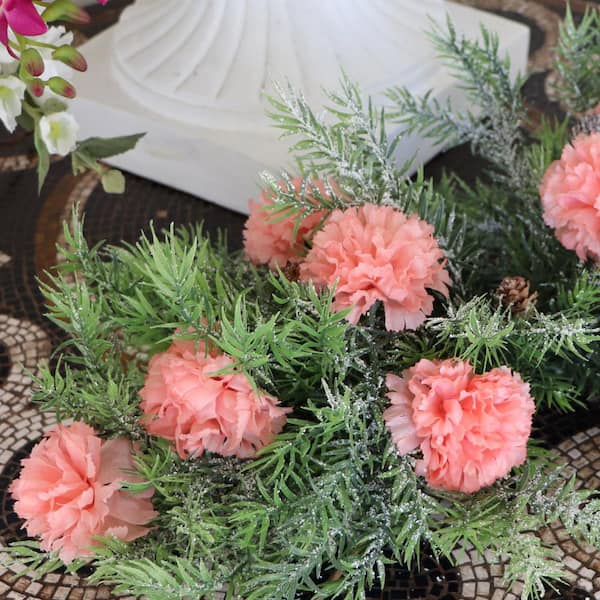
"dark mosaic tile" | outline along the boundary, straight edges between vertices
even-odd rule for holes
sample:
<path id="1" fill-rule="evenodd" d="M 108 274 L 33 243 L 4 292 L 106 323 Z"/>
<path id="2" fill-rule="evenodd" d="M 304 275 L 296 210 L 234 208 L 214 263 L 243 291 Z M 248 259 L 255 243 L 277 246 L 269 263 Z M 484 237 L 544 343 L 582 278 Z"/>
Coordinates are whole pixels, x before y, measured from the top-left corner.
<path id="1" fill-rule="evenodd" d="M 591 593 L 584 590 L 568 587 L 570 586 L 557 584 L 555 590 L 551 590 L 544 596 L 544 600 L 593 600 L 593 597 Z"/>
<path id="2" fill-rule="evenodd" d="M 386 569 L 386 575 L 385 588 L 375 587 L 367 592 L 367 600 L 405 599 L 410 600 L 440 600 L 444 597 L 448 600 L 461 600 L 458 594 L 458 581 L 460 577 L 459 571 L 446 560 L 438 561 L 428 548 L 422 548 L 421 568 L 416 567 L 410 570 L 396 565 L 389 565 Z"/>
<path id="3" fill-rule="evenodd" d="M 172 222 L 177 226 L 185 226 L 202 222 L 204 231 L 215 240 L 219 230 L 226 231 L 228 243 L 231 250 L 239 250 L 242 246 L 242 231 L 246 217 L 239 214 L 200 200 L 192 196 L 133 175 L 127 174 L 127 195 L 136 198 L 144 198 L 144 202 L 130 202 L 126 196 L 121 198 L 105 194 L 99 186 L 94 189 L 85 206 L 86 220 L 86 233 L 91 243 L 102 240 L 115 244 L 125 242 L 135 242 L 139 237 L 141 231 L 150 232 L 152 222 L 156 231 L 166 228 Z"/>
<path id="4" fill-rule="evenodd" d="M 3 385 L 9 375 L 11 368 L 11 364 L 10 355 L 7 347 L 1 340 L 2 331 L 0 333 L 0 387 Z"/>
<path id="5" fill-rule="evenodd" d="M 38 442 L 30 442 L 19 450 L 15 452 L 11 459 L 9 459 L 0 473 L 0 538 L 6 544 L 27 539 L 27 535 L 21 527 L 22 521 L 14 512 L 13 507 L 14 503 L 7 489 L 19 473 L 21 460 L 29 456 L 32 448 Z"/>

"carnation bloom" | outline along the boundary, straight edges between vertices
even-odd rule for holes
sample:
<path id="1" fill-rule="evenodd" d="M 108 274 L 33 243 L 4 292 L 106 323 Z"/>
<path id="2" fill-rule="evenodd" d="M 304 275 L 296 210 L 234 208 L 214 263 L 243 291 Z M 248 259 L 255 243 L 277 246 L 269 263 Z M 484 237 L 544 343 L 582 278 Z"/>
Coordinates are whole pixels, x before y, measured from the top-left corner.
<path id="1" fill-rule="evenodd" d="M 246 222 L 244 233 L 244 246 L 247 257 L 255 264 L 268 264 L 271 269 L 282 268 L 289 263 L 297 263 L 301 261 L 305 253 L 305 240 L 311 237 L 314 230 L 324 216 L 324 211 L 315 211 L 304 218 L 296 229 L 297 214 L 283 217 L 267 207 L 274 206 L 272 190 L 263 190 L 261 194 L 261 202 L 249 201 L 250 215 Z M 299 194 L 304 179 L 298 177 L 289 182 L 295 191 Z M 326 195 L 324 184 L 320 181 L 315 180 L 310 183 L 318 189 L 322 195 Z M 281 182 L 282 189 L 286 189 L 285 182 Z M 308 200 L 316 201 L 307 196 Z"/>
<path id="2" fill-rule="evenodd" d="M 403 455 L 420 448 L 424 457 L 415 464 L 417 473 L 424 476 L 432 487 L 471 493 L 491 484 L 525 461 L 535 405 L 529 393 L 529 385 L 517 374 L 504 367 L 497 368 L 482 375 L 474 375 L 470 363 L 457 360 L 432 361 L 423 359 L 404 372 L 402 378 L 389 373 L 386 380 L 391 405 L 383 415 L 398 451 Z"/>
<path id="3" fill-rule="evenodd" d="M 316 233 L 313 240 L 313 247 L 300 267 L 302 280 L 312 280 L 316 285 L 332 287 L 337 283 L 334 308 L 340 310 L 352 307 L 347 319 L 353 324 L 379 300 L 384 304 L 386 329 L 395 331 L 417 328 L 433 310 L 433 298 L 428 289 L 436 290 L 447 296 L 450 279 L 444 267 L 444 255 L 433 235 L 433 227 L 415 216 L 408 216 L 392 207 L 367 204 L 360 207 L 333 211 L 322 230 Z"/>
<path id="4" fill-rule="evenodd" d="M 286 414 L 290 409 L 278 407 L 278 399 L 263 393 L 255 393 L 246 375 L 236 372 L 216 373 L 235 364 L 230 357 L 213 351 L 206 353 L 204 344 L 200 343 L 196 351 L 193 342 L 175 341 L 167 351 L 154 355 L 150 361 L 145 384 L 140 393 L 142 399 L 141 406 L 146 416 L 144 423 L 149 433 L 173 441 L 179 457 L 200 456 L 205 450 L 225 456 L 235 456 L 245 458 L 254 456 L 257 450 L 269 444 L 275 435 L 281 431 L 286 421 Z"/>
<path id="5" fill-rule="evenodd" d="M 96 436 L 94 430 L 83 422 L 76 422 L 69 426 L 59 425 L 34 447 L 29 458 L 23 460 L 19 478 L 12 483 L 10 490 L 15 500 L 15 512 L 24 520 L 28 535 L 41 538 L 40 548 L 45 551 L 56 551 L 65 563 L 93 554 L 92 547 L 98 545 L 95 536 L 114 537 L 128 542 L 146 534 L 149 530 L 145 525 L 157 515 L 151 504 L 152 489 L 136 495 L 121 489 L 123 480 L 133 482 L 141 480 L 130 473 L 134 470 L 130 441 L 124 438 L 105 441 Z"/>
<path id="6" fill-rule="evenodd" d="M 47 32 L 47 25 L 41 17 L 32 0 L 0 0 L 0 41 L 7 49 L 10 54 L 14 56 L 14 53 L 10 47 L 9 42 L 9 28 L 18 34 L 26 36 L 36 36 Z"/>
<path id="7" fill-rule="evenodd" d="M 555 229 L 556 236 L 565 247 L 576 252 L 579 258 L 583 261 L 588 257 L 596 261 L 600 261 L 600 131 L 589 135 L 582 134 L 576 137 L 571 144 L 566 145 L 559 160 L 553 162 L 548 168 L 541 183 L 540 192 L 544 213 L 544 220 L 547 225 Z"/>

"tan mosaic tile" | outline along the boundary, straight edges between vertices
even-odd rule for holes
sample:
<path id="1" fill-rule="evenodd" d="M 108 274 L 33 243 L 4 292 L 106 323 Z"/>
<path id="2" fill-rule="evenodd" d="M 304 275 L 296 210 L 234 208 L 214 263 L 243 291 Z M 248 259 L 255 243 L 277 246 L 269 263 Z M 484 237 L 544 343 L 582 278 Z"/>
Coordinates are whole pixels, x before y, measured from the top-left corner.
<path id="1" fill-rule="evenodd" d="M 600 552 L 586 544 L 573 539 L 560 522 L 555 524 L 539 533 L 543 541 L 557 549 L 565 570 L 565 582 L 578 589 L 589 594 L 589 600 L 600 600 Z M 468 554 L 468 560 L 461 559 L 460 571 L 463 582 L 462 592 L 464 600 L 489 600 L 491 595 L 492 600 L 517 600 L 521 591 L 518 585 L 509 590 L 502 579 L 503 568 L 501 564 L 496 564 L 486 561 L 473 569 L 472 565 L 480 564 L 483 559 L 472 549 Z M 577 469 L 577 488 L 600 489 L 600 428 L 594 427 L 578 433 L 563 442 L 555 449 L 558 454 L 570 468 Z"/>

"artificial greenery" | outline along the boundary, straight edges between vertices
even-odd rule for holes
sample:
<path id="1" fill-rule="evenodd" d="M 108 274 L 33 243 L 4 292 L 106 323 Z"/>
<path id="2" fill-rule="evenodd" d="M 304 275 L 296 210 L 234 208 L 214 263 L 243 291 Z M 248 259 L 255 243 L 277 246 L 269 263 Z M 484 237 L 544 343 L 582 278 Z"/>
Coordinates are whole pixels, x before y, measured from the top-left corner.
<path id="1" fill-rule="evenodd" d="M 597 268 L 579 264 L 543 223 L 536 187 L 547 165 L 559 156 L 571 123 L 544 122 L 539 129 L 529 130 L 520 94 L 521 79 L 512 84 L 509 61 L 499 58 L 497 38 L 484 31 L 482 46 L 458 37 L 451 25 L 434 35 L 436 45 L 462 82 L 479 111 L 455 116 L 450 106 L 412 97 L 403 89 L 389 93 L 398 106 L 389 116 L 448 145 L 466 141 L 490 163 L 490 174 L 471 186 L 451 174 L 435 185 L 420 173 L 409 180 L 407 164 L 399 169 L 394 160 L 396 141 L 386 137 L 386 112 L 363 99 L 356 86 L 344 79 L 327 116 L 319 116 L 290 88 L 273 101 L 273 121 L 293 137 L 304 189 L 296 194 L 289 177 L 264 179 L 274 195 L 273 218 L 368 202 L 391 205 L 430 221 L 448 258 L 453 285 L 449 300 L 438 299 L 434 316 L 416 332 L 387 332 L 377 305 L 354 327 L 332 309 L 334 290 L 322 292 L 265 268 L 255 268 L 238 253 L 229 253 L 224 239 L 210 240 L 200 226 L 150 233 L 135 244 L 87 246 L 83 224 L 75 216 L 65 231 L 64 263 L 42 283 L 50 320 L 67 334 L 56 365 L 41 368 L 35 399 L 60 418 L 83 419 L 106 437 L 125 434 L 140 442 L 139 470 L 146 483 L 128 484 L 133 491 L 153 486 L 158 518 L 150 535 L 128 545 L 108 539 L 93 561 L 93 580 L 114 583 L 117 591 L 157 600 L 211 598 L 226 590 L 227 598 L 290 600 L 301 597 L 359 599 L 375 581 L 383 582 L 387 562 L 418 564 L 424 546 L 453 561 L 456 547 L 473 547 L 506 562 L 506 579 L 523 581 L 523 598 L 541 598 L 545 586 L 561 576 L 560 560 L 535 532 L 559 519 L 573 536 L 600 546 L 600 502 L 590 492 L 576 489 L 572 473 L 554 462 L 554 457 L 532 442 L 528 461 L 506 478 L 470 496 L 431 489 L 414 471 L 414 458 L 398 456 L 381 415 L 387 406 L 385 374 L 401 372 L 422 358 L 468 358 L 478 373 L 504 364 L 523 374 L 542 410 L 570 410 L 600 392 L 600 288 Z M 149 437 L 140 423 L 139 397 L 149 356 L 167 347 L 177 331 L 188 338 L 208 340 L 233 358 L 255 384 L 294 409 L 283 432 L 252 461 L 206 455 L 196 460 L 180 460 L 164 441 Z M 503 277 L 517 274 L 527 278 L 539 293 L 538 305 L 518 316 L 500 304 L 493 292 Z M 589 34 L 589 14 L 578 28 L 568 22 L 562 31 L 560 56 L 570 57 Z M 12 554 L 33 567 L 41 566 L 33 544 L 12 546 Z M 311 182 L 315 177 L 328 183 L 322 195 Z"/>
<path id="2" fill-rule="evenodd" d="M 585 111 L 590 106 L 597 106 L 600 102 L 600 73 L 597 65 L 600 58 L 600 11 L 590 7 L 584 15 L 580 23 L 576 24 L 569 6 L 567 5 L 566 19 L 561 26 L 555 66 L 560 78 L 557 87 L 562 101 L 569 111 L 574 114 Z"/>

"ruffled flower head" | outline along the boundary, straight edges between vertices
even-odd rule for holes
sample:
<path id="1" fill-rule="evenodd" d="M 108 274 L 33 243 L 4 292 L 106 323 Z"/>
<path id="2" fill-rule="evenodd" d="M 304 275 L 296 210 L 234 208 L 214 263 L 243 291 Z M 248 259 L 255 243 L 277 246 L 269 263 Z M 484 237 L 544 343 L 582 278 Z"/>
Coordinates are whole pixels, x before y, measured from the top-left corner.
<path id="1" fill-rule="evenodd" d="M 354 324 L 379 300 L 384 305 L 386 329 L 396 331 L 417 328 L 433 310 L 434 297 L 427 290 L 435 290 L 447 296 L 450 278 L 444 267 L 444 255 L 433 235 L 433 227 L 415 216 L 408 216 L 392 207 L 367 204 L 360 207 L 334 211 L 328 218 L 322 230 L 316 233 L 313 240 L 313 247 L 300 267 L 302 280 L 312 280 L 315 285 L 331 287 L 337 283 L 334 307 L 337 311 L 352 307 L 347 319 Z"/>
<path id="2" fill-rule="evenodd" d="M 389 373 L 386 382 L 391 406 L 384 412 L 384 418 L 399 453 L 404 455 L 418 448 L 422 451 L 422 459 L 417 461 L 416 470 L 434 488 L 472 493 L 507 475 L 511 469 L 525 462 L 535 404 L 529 393 L 529 385 L 506 367 L 497 368 L 482 375 L 475 375 L 469 363 L 457 360 L 432 361 L 423 359 L 404 372 L 402 378 Z"/>
<path id="3" fill-rule="evenodd" d="M 232 366 L 234 362 L 231 358 L 214 350 L 206 353 L 204 343 L 199 343 L 197 349 L 192 341 L 175 341 L 167 351 L 154 355 L 150 361 L 145 384 L 140 393 L 142 399 L 141 407 L 146 416 L 144 423 L 149 433 L 172 441 L 181 459 L 192 456 L 197 457 L 208 451 L 224 456 L 253 457 L 260 448 L 268 445 L 285 424 L 288 409 L 279 407 L 277 399 L 266 394 L 255 392 L 246 376 L 237 372 L 217 373 Z"/>
<path id="4" fill-rule="evenodd" d="M 295 230 L 297 215 L 283 217 L 267 207 L 274 205 L 273 194 L 271 190 L 263 190 L 260 202 L 249 200 L 250 215 L 246 222 L 244 233 L 244 246 L 247 257 L 255 264 L 268 264 L 271 269 L 282 268 L 289 263 L 295 264 L 301 262 L 306 252 L 305 241 L 310 238 L 324 215 L 324 211 L 315 211 L 304 218 Z M 298 194 L 301 190 L 303 179 L 299 177 L 294 179 L 290 183 Z M 324 185 L 321 181 L 315 180 L 310 184 L 317 188 L 322 195 L 327 195 Z M 286 189 L 285 181 L 280 183 L 282 189 Z M 311 200 L 310 194 L 306 199 Z"/>
<path id="5" fill-rule="evenodd" d="M 555 229 L 556 236 L 567 249 L 574 250 L 582 262 L 589 258 L 600 262 L 600 131 L 589 135 L 582 134 L 576 137 L 571 144 L 566 145 L 559 160 L 553 162 L 548 168 L 541 183 L 540 192 L 544 213 L 544 220 L 547 225 Z"/>
<path id="6" fill-rule="evenodd" d="M 15 512 L 24 520 L 28 535 L 41 538 L 40 548 L 45 551 L 56 551 L 64 562 L 93 555 L 93 547 L 99 545 L 96 536 L 117 538 L 124 541 L 130 541 L 145 535 L 149 530 L 146 524 L 157 516 L 150 499 L 154 490 L 135 495 L 122 489 L 122 481 L 137 482 L 142 481 L 131 473 L 135 471 L 130 442 L 123 437 L 103 442 L 86 423 L 76 422 L 69 426 L 59 425 L 34 447 L 29 458 L 23 460 L 19 478 L 12 483 L 10 490 L 15 500 Z"/>

